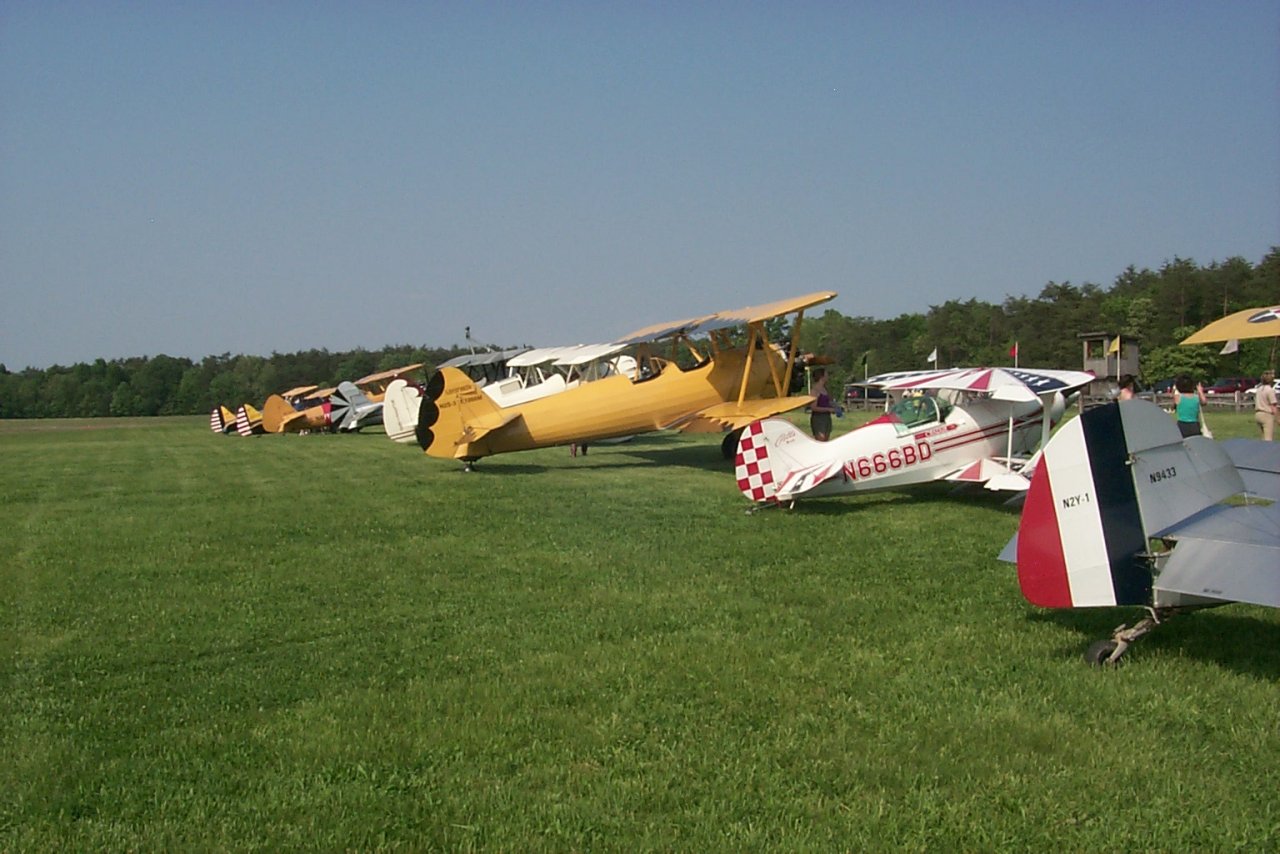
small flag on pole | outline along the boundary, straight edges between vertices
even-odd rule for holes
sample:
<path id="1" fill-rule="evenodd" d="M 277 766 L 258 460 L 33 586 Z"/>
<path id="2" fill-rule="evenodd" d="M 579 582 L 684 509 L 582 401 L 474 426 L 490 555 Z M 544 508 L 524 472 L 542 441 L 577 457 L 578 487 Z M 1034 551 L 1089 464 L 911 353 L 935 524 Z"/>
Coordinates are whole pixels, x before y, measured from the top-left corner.
<path id="1" fill-rule="evenodd" d="M 929 356 L 928 361 L 931 363 L 936 364 L 938 359 L 938 355 L 936 347 L 935 347 Z"/>
<path id="2" fill-rule="evenodd" d="M 1238 352 L 1239 348 L 1239 339 L 1229 339 L 1220 352 L 1220 355 L 1226 355 Z"/>
<path id="3" fill-rule="evenodd" d="M 1015 342 L 1009 351 L 1009 355 L 1016 360 L 1018 356 L 1018 344 L 1019 343 Z"/>
<path id="4" fill-rule="evenodd" d="M 1107 355 L 1117 354 L 1120 353 L 1121 343 L 1121 338 L 1118 334 L 1112 342 L 1107 352 Z"/>

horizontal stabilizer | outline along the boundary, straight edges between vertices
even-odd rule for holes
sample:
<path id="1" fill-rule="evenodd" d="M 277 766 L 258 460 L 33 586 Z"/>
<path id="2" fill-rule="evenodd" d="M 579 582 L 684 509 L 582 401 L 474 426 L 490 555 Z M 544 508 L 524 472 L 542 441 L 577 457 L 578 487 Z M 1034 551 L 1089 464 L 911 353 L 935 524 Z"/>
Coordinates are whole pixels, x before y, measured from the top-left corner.
<path id="1" fill-rule="evenodd" d="M 674 428 L 686 433 L 714 433 L 743 428 L 755 421 L 797 409 L 810 404 L 815 398 L 806 395 L 781 398 L 770 398 L 746 400 L 741 403 L 735 401 L 719 403 L 705 408 L 675 423 L 664 425 L 664 428 Z"/>
<path id="2" fill-rule="evenodd" d="M 981 458 L 946 476 L 946 480 L 966 483 L 985 484 L 997 477 L 1014 474 L 1010 468 L 991 458 Z"/>
<path id="3" fill-rule="evenodd" d="M 1156 605 L 1185 604 L 1185 597 L 1202 598 L 1280 607 L 1280 504 L 1253 504 L 1240 506 L 1219 505 L 1205 511 L 1168 535 L 1176 543 L 1155 584 Z"/>
<path id="4" fill-rule="evenodd" d="M 1245 484 L 1246 491 L 1254 495 L 1264 497 L 1274 501 L 1280 501 L 1280 443 L 1251 439 L 1230 439 L 1220 443 L 1237 468 Z"/>

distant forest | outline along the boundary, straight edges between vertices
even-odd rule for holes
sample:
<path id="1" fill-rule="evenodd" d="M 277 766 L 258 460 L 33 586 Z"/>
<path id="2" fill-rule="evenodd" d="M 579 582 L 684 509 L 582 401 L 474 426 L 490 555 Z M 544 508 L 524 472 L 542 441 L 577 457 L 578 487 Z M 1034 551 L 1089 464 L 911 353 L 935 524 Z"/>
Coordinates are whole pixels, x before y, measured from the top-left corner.
<path id="1" fill-rule="evenodd" d="M 1156 270 L 1128 268 L 1108 287 L 1049 282 L 1036 297 L 1007 297 L 1002 304 L 953 300 L 920 313 L 885 319 L 844 315 L 834 310 L 805 318 L 801 327 L 801 349 L 834 358 L 833 377 L 841 381 L 861 379 L 865 374 L 928 367 L 928 356 L 936 347 L 941 365 L 1011 365 L 1010 349 L 1017 343 L 1020 365 L 1079 369 L 1083 358 L 1078 334 L 1104 332 L 1140 344 L 1143 379 L 1153 381 L 1184 373 L 1207 380 L 1224 375 L 1256 376 L 1276 361 L 1275 339 L 1243 341 L 1237 354 L 1219 355 L 1221 346 L 1180 347 L 1177 342 L 1208 322 L 1243 308 L 1280 305 L 1280 247 L 1274 247 L 1257 265 L 1238 257 L 1204 266 L 1178 257 Z M 429 368 L 465 351 L 459 348 L 402 345 L 335 353 L 322 349 L 266 356 L 222 354 L 195 361 L 161 354 L 13 372 L 0 363 L 0 418 L 34 418 L 204 414 L 217 404 L 261 403 L 272 393 L 303 384 L 331 385 L 382 370 L 423 361 Z"/>

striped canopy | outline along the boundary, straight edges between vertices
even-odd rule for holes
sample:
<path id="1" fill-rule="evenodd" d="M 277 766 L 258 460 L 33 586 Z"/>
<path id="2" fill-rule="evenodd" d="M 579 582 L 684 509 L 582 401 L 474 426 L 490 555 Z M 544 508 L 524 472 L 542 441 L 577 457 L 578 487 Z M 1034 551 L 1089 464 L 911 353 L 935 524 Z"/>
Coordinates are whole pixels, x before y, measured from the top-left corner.
<path id="1" fill-rule="evenodd" d="M 951 389 L 986 394 L 995 399 L 1008 400 L 1032 400 L 1041 394 L 1060 391 L 1065 393 L 1085 386 L 1097 377 L 1089 372 L 1046 369 L 1032 369 L 997 367 L 968 368 L 940 369 L 887 373 L 869 378 L 865 383 L 889 390 Z"/>

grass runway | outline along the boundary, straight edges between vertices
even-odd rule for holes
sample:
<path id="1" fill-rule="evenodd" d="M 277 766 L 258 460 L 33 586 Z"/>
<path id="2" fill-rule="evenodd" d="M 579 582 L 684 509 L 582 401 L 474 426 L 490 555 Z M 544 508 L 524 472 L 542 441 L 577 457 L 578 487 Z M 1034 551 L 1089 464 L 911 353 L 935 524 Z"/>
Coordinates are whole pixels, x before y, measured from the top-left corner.
<path id="1" fill-rule="evenodd" d="M 943 486 L 818 501 L 748 516 L 716 437 L 653 435 L 572 458 L 563 447 L 490 458 L 473 474 L 377 436 L 213 436 L 204 418 L 1 423 L 0 535 L 0 851 L 145 850 L 1277 850 L 1280 833 L 1280 613 L 1236 604 L 1171 622 L 1135 646 L 1117 670 L 1090 669 L 1080 653 L 1136 611 L 1043 612 L 1021 599 L 1012 567 L 995 560 L 1018 520 L 997 495 L 952 496 Z M 1249 435 L 1247 416 L 1210 413 L 1217 436 Z"/>

